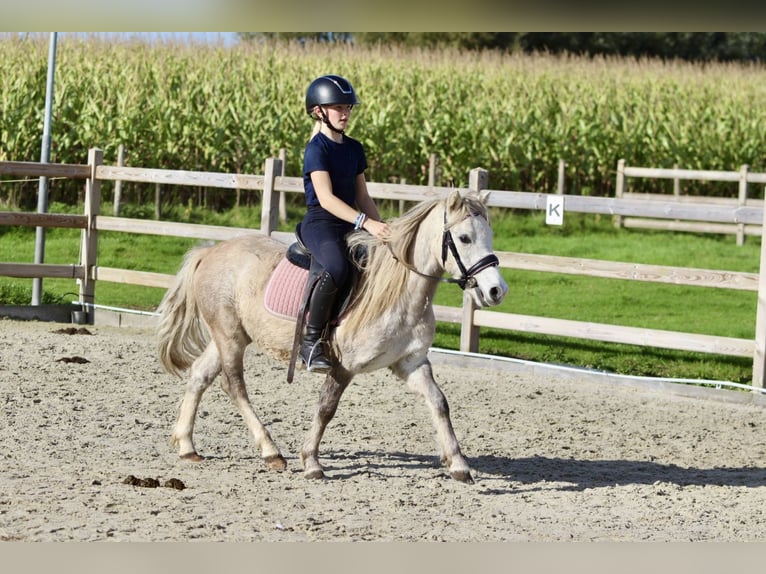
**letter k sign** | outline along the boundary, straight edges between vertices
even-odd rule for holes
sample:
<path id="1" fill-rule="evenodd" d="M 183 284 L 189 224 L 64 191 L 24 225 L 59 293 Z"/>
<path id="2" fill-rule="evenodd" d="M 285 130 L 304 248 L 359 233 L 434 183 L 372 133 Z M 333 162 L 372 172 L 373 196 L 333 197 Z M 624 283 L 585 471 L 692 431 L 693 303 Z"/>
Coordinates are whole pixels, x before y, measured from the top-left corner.
<path id="1" fill-rule="evenodd" d="M 546 202 L 546 224 L 551 225 L 563 225 L 564 207 L 564 200 L 563 196 L 553 195 L 548 195 Z"/>

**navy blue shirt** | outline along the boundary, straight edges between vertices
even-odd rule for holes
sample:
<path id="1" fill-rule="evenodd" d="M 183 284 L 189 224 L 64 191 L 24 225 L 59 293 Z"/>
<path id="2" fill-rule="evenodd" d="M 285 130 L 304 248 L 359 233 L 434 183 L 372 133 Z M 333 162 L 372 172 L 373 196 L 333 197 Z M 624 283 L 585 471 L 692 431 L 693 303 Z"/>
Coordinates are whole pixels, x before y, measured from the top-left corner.
<path id="1" fill-rule="evenodd" d="M 353 207 L 355 201 L 355 182 L 357 176 L 365 171 L 367 167 L 367 162 L 363 147 L 359 141 L 344 135 L 342 143 L 337 143 L 319 131 L 310 141 L 304 151 L 303 177 L 306 203 L 309 207 L 320 205 L 310 175 L 314 171 L 325 171 L 329 173 L 334 195 Z"/>

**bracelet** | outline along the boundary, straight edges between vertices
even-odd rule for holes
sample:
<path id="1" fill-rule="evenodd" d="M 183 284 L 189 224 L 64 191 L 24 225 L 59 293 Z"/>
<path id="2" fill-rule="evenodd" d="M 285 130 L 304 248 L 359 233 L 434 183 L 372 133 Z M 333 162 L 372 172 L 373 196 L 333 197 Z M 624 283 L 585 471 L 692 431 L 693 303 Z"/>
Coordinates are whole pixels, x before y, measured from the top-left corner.
<path id="1" fill-rule="evenodd" d="M 354 230 L 358 230 L 362 228 L 365 222 L 367 217 L 365 213 L 364 212 L 360 212 L 356 218 L 354 226 Z"/>

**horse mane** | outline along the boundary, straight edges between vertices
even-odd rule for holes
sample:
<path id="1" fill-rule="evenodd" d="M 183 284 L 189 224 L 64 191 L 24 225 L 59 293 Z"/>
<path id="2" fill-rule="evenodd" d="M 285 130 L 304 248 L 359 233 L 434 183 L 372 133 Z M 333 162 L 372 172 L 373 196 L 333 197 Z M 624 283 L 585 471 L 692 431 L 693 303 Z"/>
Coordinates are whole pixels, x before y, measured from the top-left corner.
<path id="1" fill-rule="evenodd" d="M 385 243 L 365 231 L 352 232 L 346 240 L 352 253 L 366 251 L 365 257 L 354 257 L 354 262 L 361 271 L 361 277 L 353 303 L 353 310 L 343 323 L 351 332 L 355 332 L 396 305 L 404 295 L 413 262 L 412 257 L 413 246 L 417 231 L 423 221 L 437 206 L 446 206 L 448 212 L 446 228 L 451 228 L 455 224 L 470 215 L 479 215 L 489 219 L 484 197 L 475 192 L 470 192 L 463 196 L 456 190 L 451 192 L 448 198 L 427 200 L 417 204 L 402 215 L 389 221 L 390 235 Z"/>

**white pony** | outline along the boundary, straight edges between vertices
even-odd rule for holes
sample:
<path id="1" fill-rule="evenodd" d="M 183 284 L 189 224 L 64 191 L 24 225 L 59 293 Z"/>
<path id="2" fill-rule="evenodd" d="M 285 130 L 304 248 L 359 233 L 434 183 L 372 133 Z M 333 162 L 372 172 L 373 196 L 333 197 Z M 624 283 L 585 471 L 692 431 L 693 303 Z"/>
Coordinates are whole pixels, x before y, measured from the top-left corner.
<path id="1" fill-rule="evenodd" d="M 306 478 L 324 478 L 318 458 L 319 443 L 346 387 L 356 374 L 387 368 L 422 396 L 432 415 L 443 464 L 454 479 L 470 483 L 473 479 L 452 427 L 447 400 L 434 379 L 428 354 L 435 332 L 433 297 L 440 281 L 457 282 L 480 307 L 500 304 L 509 289 L 498 269 L 486 205 L 487 193 L 451 191 L 446 198 L 424 201 L 390 222 L 391 236 L 385 245 L 364 231 L 349 235 L 350 247 L 364 245 L 367 251 L 352 304 L 332 333 L 330 347 L 334 365 L 321 388 L 317 409 L 300 453 Z M 196 412 L 203 393 L 221 372 L 223 389 L 236 404 L 268 468 L 282 470 L 287 464 L 270 434 L 250 405 L 243 374 L 243 354 L 249 343 L 278 358 L 289 359 L 296 321 L 276 317 L 265 309 L 264 296 L 268 280 L 287 252 L 283 243 L 255 233 L 188 251 L 181 269 L 159 306 L 160 318 L 157 330 L 159 358 L 165 370 L 180 377 L 190 370 L 172 439 L 181 457 L 201 461 L 192 441 Z"/>

